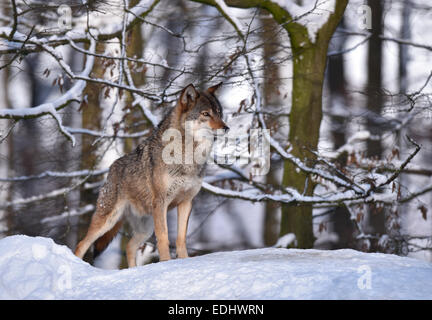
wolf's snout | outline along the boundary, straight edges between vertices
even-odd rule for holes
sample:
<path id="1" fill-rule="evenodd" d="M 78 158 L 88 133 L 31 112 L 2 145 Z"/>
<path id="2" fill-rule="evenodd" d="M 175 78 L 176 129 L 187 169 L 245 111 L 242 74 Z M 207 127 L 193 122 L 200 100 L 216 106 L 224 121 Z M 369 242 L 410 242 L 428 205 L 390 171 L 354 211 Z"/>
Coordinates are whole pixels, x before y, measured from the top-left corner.
<path id="1" fill-rule="evenodd" d="M 223 128 L 225 132 L 226 133 L 231 129 L 227 126 L 225 124 Z"/>

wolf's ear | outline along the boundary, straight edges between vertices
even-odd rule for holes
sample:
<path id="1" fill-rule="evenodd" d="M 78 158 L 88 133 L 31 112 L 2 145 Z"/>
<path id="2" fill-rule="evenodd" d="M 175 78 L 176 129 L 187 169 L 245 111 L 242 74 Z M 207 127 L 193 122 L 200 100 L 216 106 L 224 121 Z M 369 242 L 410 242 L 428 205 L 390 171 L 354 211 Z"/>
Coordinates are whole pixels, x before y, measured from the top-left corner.
<path id="1" fill-rule="evenodd" d="M 223 82 L 221 82 L 207 89 L 208 92 L 212 94 L 222 86 Z"/>
<path id="2" fill-rule="evenodd" d="M 199 97 L 199 93 L 192 84 L 190 84 L 184 88 L 181 93 L 180 98 L 180 104 L 183 111 L 186 111 L 195 105 L 196 102 Z"/>

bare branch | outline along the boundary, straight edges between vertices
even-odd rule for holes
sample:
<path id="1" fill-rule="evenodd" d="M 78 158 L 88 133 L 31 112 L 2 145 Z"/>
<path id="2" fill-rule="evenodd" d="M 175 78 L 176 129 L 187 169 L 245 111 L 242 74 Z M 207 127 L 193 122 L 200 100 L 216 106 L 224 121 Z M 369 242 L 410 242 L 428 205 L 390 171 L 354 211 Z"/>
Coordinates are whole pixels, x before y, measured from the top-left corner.
<path id="1" fill-rule="evenodd" d="M 9 35 L 9 39 L 11 42 L 17 29 L 18 23 L 18 16 L 16 4 L 15 0 L 11 0 L 12 7 L 13 13 L 13 24 L 12 29 Z"/>
<path id="2" fill-rule="evenodd" d="M 66 106 L 73 101 L 78 101 L 77 98 L 81 96 L 86 84 L 84 80 L 79 80 L 63 95 L 51 102 L 42 104 L 31 108 L 13 109 L 0 109 L 0 118 L 11 119 L 17 120 L 22 119 L 37 118 L 48 114 L 52 116 L 56 121 L 60 131 L 63 134 L 75 145 L 75 139 L 67 130 L 63 125 L 58 111 Z M 79 77 L 84 78 L 90 73 L 93 67 L 94 60 L 94 56 L 88 56 L 84 69 Z M 93 39 L 91 42 L 90 51 L 94 51 L 96 47 L 96 43 Z M 66 65 L 68 69 L 70 67 Z"/>

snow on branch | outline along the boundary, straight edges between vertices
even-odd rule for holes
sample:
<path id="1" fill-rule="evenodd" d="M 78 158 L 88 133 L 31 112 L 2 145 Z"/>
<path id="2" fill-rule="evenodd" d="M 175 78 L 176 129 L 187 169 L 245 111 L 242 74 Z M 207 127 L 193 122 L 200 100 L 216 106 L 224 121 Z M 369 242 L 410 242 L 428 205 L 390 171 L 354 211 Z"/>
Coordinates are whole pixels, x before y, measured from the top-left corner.
<path id="1" fill-rule="evenodd" d="M 50 34 L 46 31 L 46 27 L 36 28 L 43 30 L 47 36 L 42 40 L 45 44 L 52 47 L 68 44 L 70 40 L 79 43 L 90 43 L 91 38 L 97 41 L 104 41 L 120 37 L 122 32 L 122 24 L 114 23 L 111 21 L 105 23 L 106 25 L 102 27 L 98 25 L 101 21 L 97 15 L 93 16 L 91 11 L 85 18 L 71 30 L 63 34 Z M 149 0 L 140 0 L 134 7 L 127 10 L 126 25 L 127 32 L 139 22 L 139 18 L 147 16 L 156 6 L 161 0 L 154 0 L 150 2 Z M 13 27 L 0 27 L 0 38 L 8 40 L 6 44 L 10 47 L 5 50 L 0 50 L 0 53 L 9 53 L 21 51 L 20 45 L 27 37 L 17 31 L 13 33 Z M 38 43 L 41 39 L 34 36 L 28 40 L 29 45 L 24 48 L 26 52 L 33 52 L 40 51 L 40 47 L 34 45 L 33 42 Z M 97 23 L 92 25 L 93 20 Z"/>
<path id="2" fill-rule="evenodd" d="M 157 95 L 149 94 L 140 89 L 139 89 L 134 86 L 130 86 L 108 80 L 96 78 L 92 78 L 87 74 L 82 73 L 77 75 L 72 72 L 69 65 L 65 63 L 63 58 L 60 54 L 56 52 L 56 50 L 51 47 L 47 45 L 41 44 L 40 46 L 57 61 L 59 65 L 67 75 L 69 78 L 77 80 L 82 80 L 86 82 L 90 82 L 102 84 L 112 87 L 129 91 L 133 93 L 136 93 L 149 99 L 157 101 L 160 101 L 160 97 Z M 93 60 L 96 55 L 91 50 L 90 52 L 94 54 L 88 54 Z"/>
<path id="3" fill-rule="evenodd" d="M 344 191 L 340 190 L 326 194 L 316 194 L 313 196 L 307 196 L 297 191 L 296 189 L 287 187 L 283 189 L 283 193 L 279 192 L 274 194 L 264 192 L 256 187 L 250 185 L 254 183 L 249 182 L 246 190 L 241 191 L 224 189 L 210 184 L 211 180 L 205 180 L 202 185 L 205 190 L 216 195 L 230 198 L 234 198 L 256 202 L 269 201 L 273 201 L 286 204 L 294 205 L 311 204 L 315 207 L 325 207 L 339 205 L 344 205 L 349 206 L 361 203 L 378 203 L 391 205 L 397 202 L 403 203 L 411 199 L 432 189 L 432 184 L 424 187 L 408 197 L 397 199 L 396 194 L 382 193 L 374 193 L 380 188 L 388 185 L 395 180 L 408 164 L 420 150 L 420 146 L 416 143 L 412 139 L 408 138 L 411 143 L 415 145 L 415 149 L 392 175 L 381 183 L 376 185 L 372 184 L 368 186 L 368 190 L 360 194 L 355 192 L 353 185 L 362 188 L 353 182 L 350 187 Z M 240 179 L 244 175 L 240 172 L 229 178 Z M 327 164 L 332 168 L 332 164 Z"/>
<path id="4" fill-rule="evenodd" d="M 6 208 L 19 205 L 23 205 L 49 199 L 56 198 L 60 196 L 64 196 L 79 186 L 84 184 L 84 189 L 86 190 L 95 188 L 100 187 L 100 182 L 95 183 L 91 184 L 86 184 L 85 181 L 91 176 L 87 174 L 87 176 L 71 186 L 70 187 L 60 188 L 47 193 L 31 196 L 26 198 L 16 199 L 12 201 L 6 201 L 0 204 L 0 209 Z"/>
<path id="5" fill-rule="evenodd" d="M 78 101 L 87 83 L 90 82 L 97 83 L 116 88 L 126 90 L 134 94 L 157 102 L 161 101 L 159 95 L 151 94 L 137 88 L 133 85 L 124 85 L 121 80 L 117 82 L 89 77 L 93 66 L 94 59 L 98 56 L 109 59 L 113 57 L 95 54 L 96 41 L 109 39 L 116 37 L 125 41 L 126 31 L 140 21 L 138 19 L 145 16 L 155 7 L 159 0 L 154 0 L 149 7 L 149 1 L 141 1 L 131 9 L 124 8 L 123 23 L 119 25 L 115 24 L 109 24 L 105 27 L 99 29 L 95 29 L 89 24 L 87 30 L 81 31 L 79 25 L 64 35 L 55 35 L 38 38 L 35 36 L 31 36 L 32 32 L 27 36 L 10 27 L 4 27 L 0 28 L 0 38 L 4 38 L 6 46 L 17 48 L 18 52 L 28 52 L 29 48 L 35 51 L 44 51 L 53 57 L 61 68 L 70 79 L 76 81 L 72 88 L 54 101 L 30 108 L 20 109 L 6 109 L 0 110 L 0 118 L 17 120 L 41 117 L 48 114 L 56 120 L 60 132 L 75 145 L 75 139 L 71 132 L 67 128 L 63 126 L 61 118 L 58 111 L 66 106 L 73 101 Z M 75 74 L 64 60 L 62 56 L 55 48 L 57 45 L 69 45 L 86 56 L 86 65 L 83 71 L 79 74 Z M 141 108 L 146 116 L 154 125 L 157 124 L 157 119 L 140 103 Z M 91 44 L 89 50 L 85 50 L 78 47 L 74 42 L 86 42 Z M 120 62 L 123 67 L 123 60 L 132 60 L 125 56 L 124 49 Z M 148 63 L 140 58 L 139 62 Z M 120 77 L 124 73 L 120 71 Z M 167 67 L 161 64 L 160 67 Z M 91 135 L 96 135 L 92 131 Z M 14 57 L 9 64 L 15 59 Z"/>
<path id="6" fill-rule="evenodd" d="M 58 215 L 54 216 L 47 217 L 42 219 L 41 222 L 42 224 L 47 223 L 57 222 L 57 221 L 73 217 L 84 215 L 88 213 L 92 212 L 95 210 L 95 206 L 91 204 L 90 204 L 78 209 L 73 209 L 69 211 L 66 211 Z"/>
<path id="7" fill-rule="evenodd" d="M 126 56 L 112 56 L 114 55 L 103 54 L 93 53 L 78 46 L 73 42 L 75 41 L 70 40 L 69 45 L 75 50 L 81 53 L 88 55 L 92 55 L 96 57 L 101 58 L 116 60 L 124 60 L 130 62 L 143 64 L 161 68 L 171 71 L 178 72 L 182 73 L 186 71 L 183 70 L 168 66 L 167 64 L 154 62 L 150 61 L 140 58 L 134 58 Z"/>
<path id="8" fill-rule="evenodd" d="M 78 128 L 64 127 L 72 134 L 82 134 L 96 137 L 101 138 L 117 138 L 122 139 L 135 138 L 139 138 L 145 136 L 149 133 L 150 129 L 128 134 L 127 133 L 119 134 L 121 133 L 108 134 L 100 131 L 90 130 L 91 129 Z"/>
<path id="9" fill-rule="evenodd" d="M 286 150 L 272 137 L 267 130 L 263 130 L 263 134 L 265 138 L 277 153 L 285 160 L 289 161 L 300 170 L 309 175 L 321 178 L 325 181 L 319 181 L 318 182 L 332 191 L 325 194 L 315 194 L 312 196 L 306 196 L 295 189 L 287 187 L 282 190 L 277 190 L 278 194 L 265 192 L 252 181 L 245 181 L 249 183 L 244 191 L 235 190 L 229 190 L 212 185 L 207 182 L 203 182 L 203 189 L 214 194 L 221 196 L 252 201 L 274 201 L 292 205 L 311 204 L 315 207 L 319 207 L 343 205 L 350 205 L 358 203 L 364 203 L 377 202 L 387 204 L 392 204 L 399 201 L 403 201 L 406 199 L 397 199 L 396 193 L 381 193 L 375 192 L 392 183 L 412 160 L 420 150 L 420 146 L 408 137 L 408 139 L 416 148 L 399 167 L 388 177 L 375 174 L 363 169 L 357 170 L 352 177 L 338 169 L 335 165 L 312 150 L 309 151 L 316 157 L 317 162 L 313 168 L 309 166 Z M 248 54 L 245 52 L 244 56 L 254 90 L 256 115 L 259 123 L 262 129 L 268 129 L 263 117 L 262 106 L 261 89 L 253 70 L 250 66 Z M 335 186 L 329 186 L 324 182 L 327 181 Z M 243 178 L 242 173 L 238 177 Z M 361 180 L 363 177 L 370 178 Z M 356 177 L 357 182 L 353 179 Z"/>
<path id="10" fill-rule="evenodd" d="M 266 130 L 264 130 L 264 135 L 270 144 L 278 153 L 282 158 L 289 161 L 302 171 L 309 174 L 314 174 L 324 179 L 332 182 L 337 185 L 351 189 L 357 194 L 365 194 L 365 189 L 359 186 L 353 182 L 347 177 L 341 178 L 337 176 L 330 174 L 325 171 L 309 167 L 299 159 L 288 152 L 274 139 L 270 135 Z M 258 118 L 261 125 L 263 129 L 267 128 L 261 111 L 261 93 L 257 83 L 255 85 L 256 105 L 256 109 L 258 113 Z"/>
<path id="11" fill-rule="evenodd" d="M 64 172 L 48 171 L 35 175 L 6 178 L 0 178 L 0 182 L 15 182 L 32 180 L 45 178 L 49 177 L 56 178 L 72 178 L 84 176 L 95 176 L 104 174 L 108 172 L 108 169 L 102 169 L 100 170 L 93 170 L 95 171 L 87 170 L 82 170 L 70 172 Z"/>
<path id="12" fill-rule="evenodd" d="M 40 117 L 48 114 L 53 117 L 56 121 L 60 131 L 63 134 L 71 141 L 73 146 L 75 145 L 75 139 L 71 133 L 63 126 L 61 118 L 58 111 L 68 105 L 70 102 L 75 101 L 81 96 L 86 85 L 86 81 L 82 80 L 78 80 L 67 92 L 51 102 L 45 103 L 35 107 L 15 109 L 0 109 L 0 118 L 19 120 Z M 94 56 L 89 56 L 86 61 L 85 67 L 78 77 L 87 77 L 90 73 L 93 67 L 94 60 Z M 96 48 L 96 42 L 92 39 L 89 51 L 94 52 Z M 70 69 L 63 61 L 62 63 L 66 68 L 66 65 L 70 72 Z M 47 50 L 50 50 L 47 46 Z M 62 59 L 58 60 L 62 61 Z"/>
<path id="13" fill-rule="evenodd" d="M 286 188 L 285 190 L 288 194 L 274 194 L 264 193 L 260 190 L 254 188 L 250 188 L 242 191 L 230 190 L 218 187 L 203 181 L 202 187 L 207 191 L 216 195 L 230 198 L 234 198 L 256 202 L 269 201 L 273 201 L 282 203 L 295 205 L 304 204 L 339 204 L 345 201 L 356 200 L 367 197 L 365 195 L 361 196 L 356 196 L 351 190 L 343 193 L 339 193 L 325 197 L 326 196 L 306 196 L 301 194 L 296 190 L 292 188 Z"/>
<path id="14" fill-rule="evenodd" d="M 226 5 L 224 0 L 215 0 L 215 6 L 217 9 L 221 14 L 234 28 L 241 39 L 244 39 L 244 36 L 241 30 L 241 24 L 238 20 L 232 13 L 230 8 Z"/>
<path id="15" fill-rule="evenodd" d="M 309 38 L 312 43 L 315 43 L 318 32 L 322 27 L 328 20 L 331 14 L 335 12 L 336 0 L 304 0 L 302 5 L 297 4 L 294 0 L 273 0 L 272 2 L 276 3 L 283 9 L 291 15 L 293 21 L 297 23 L 302 25 L 307 28 Z"/>
<path id="16" fill-rule="evenodd" d="M 60 188 L 47 193 L 28 197 L 26 198 L 17 199 L 12 201 L 7 201 L 1 204 L 0 203 L 0 208 L 6 208 L 17 205 L 23 205 L 35 202 L 53 198 L 64 195 L 69 192 L 72 188 Z"/>

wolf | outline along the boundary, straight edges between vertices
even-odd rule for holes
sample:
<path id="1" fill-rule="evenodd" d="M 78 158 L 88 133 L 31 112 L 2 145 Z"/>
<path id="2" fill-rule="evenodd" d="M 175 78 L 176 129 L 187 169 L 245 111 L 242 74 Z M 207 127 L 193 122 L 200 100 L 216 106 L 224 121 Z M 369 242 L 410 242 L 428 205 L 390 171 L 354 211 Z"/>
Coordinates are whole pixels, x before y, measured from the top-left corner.
<path id="1" fill-rule="evenodd" d="M 191 83 L 183 89 L 176 104 L 146 139 L 133 151 L 116 160 L 110 167 L 107 179 L 99 193 L 95 210 L 86 237 L 76 245 L 75 255 L 82 259 L 91 245 L 95 242 L 95 250 L 100 252 L 105 249 L 121 227 L 125 218 L 130 224 L 133 234 L 126 248 L 128 267 L 136 267 L 136 253 L 141 244 L 151 236 L 154 229 L 160 261 L 170 260 L 167 220 L 167 210 L 177 207 L 178 220 L 177 227 L 176 252 L 178 258 L 188 258 L 186 243 L 187 228 L 193 199 L 201 189 L 206 161 L 186 161 L 188 149 L 196 150 L 199 146 L 194 139 L 188 139 L 187 126 L 191 127 L 194 135 L 201 130 L 215 134 L 226 133 L 229 129 L 223 120 L 223 110 L 215 94 L 222 82 L 203 91 L 198 91 Z M 168 146 L 180 150 L 180 161 L 166 161 Z M 176 130 L 181 138 L 176 141 L 167 138 L 168 130 Z M 209 154 L 209 148 L 205 148 L 201 151 L 205 159 Z"/>

